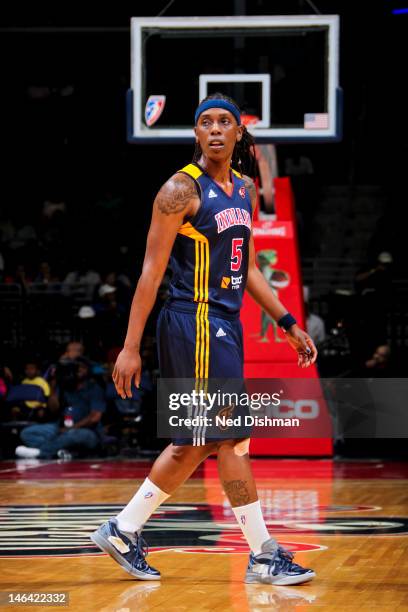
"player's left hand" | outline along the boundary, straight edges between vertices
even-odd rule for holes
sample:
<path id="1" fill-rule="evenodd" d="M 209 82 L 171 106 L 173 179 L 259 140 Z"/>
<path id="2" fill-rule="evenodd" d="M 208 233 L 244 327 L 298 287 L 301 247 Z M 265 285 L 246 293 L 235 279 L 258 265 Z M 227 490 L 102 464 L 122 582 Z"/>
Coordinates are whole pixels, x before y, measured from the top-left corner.
<path id="1" fill-rule="evenodd" d="M 289 329 L 285 334 L 287 340 L 290 345 L 298 353 L 298 366 L 303 368 L 308 367 L 314 363 L 315 363 L 317 356 L 317 350 L 313 341 L 308 334 L 295 324 L 289 328 Z"/>

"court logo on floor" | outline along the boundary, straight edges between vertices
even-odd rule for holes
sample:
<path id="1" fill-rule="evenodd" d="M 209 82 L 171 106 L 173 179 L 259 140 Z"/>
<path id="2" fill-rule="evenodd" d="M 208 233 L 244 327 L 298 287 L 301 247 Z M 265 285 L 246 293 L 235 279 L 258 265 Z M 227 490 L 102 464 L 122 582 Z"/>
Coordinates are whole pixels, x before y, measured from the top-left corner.
<path id="1" fill-rule="evenodd" d="M 89 539 L 89 534 L 108 518 L 115 515 L 122 509 L 122 505 L 110 504 L 80 504 L 76 505 L 25 505 L 0 507 L 0 557 L 63 556 L 96 555 L 102 554 Z M 198 504 L 167 504 L 160 507 L 145 527 L 144 534 L 151 551 L 169 550 L 187 553 L 247 553 L 247 546 L 230 507 L 202 503 Z M 408 535 L 408 517 L 390 517 L 367 516 L 368 511 L 379 510 L 374 506 L 343 506 L 319 506 L 304 509 L 295 516 L 289 512 L 283 517 L 281 510 L 274 515 L 269 507 L 265 513 L 269 532 L 277 535 L 281 544 L 293 552 L 318 550 L 325 548 L 317 543 L 302 543 L 302 535 L 326 536 L 335 535 Z M 354 512 L 357 516 L 327 517 L 332 512 Z"/>

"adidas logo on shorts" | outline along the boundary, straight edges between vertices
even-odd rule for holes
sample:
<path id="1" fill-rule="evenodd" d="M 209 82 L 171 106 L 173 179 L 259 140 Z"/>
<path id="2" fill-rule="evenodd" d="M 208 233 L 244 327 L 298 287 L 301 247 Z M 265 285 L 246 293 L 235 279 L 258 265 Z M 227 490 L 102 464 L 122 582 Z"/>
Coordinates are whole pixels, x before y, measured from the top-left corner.
<path id="1" fill-rule="evenodd" d="M 217 332 L 216 335 L 216 337 L 222 337 L 227 335 L 225 331 L 220 327 Z"/>

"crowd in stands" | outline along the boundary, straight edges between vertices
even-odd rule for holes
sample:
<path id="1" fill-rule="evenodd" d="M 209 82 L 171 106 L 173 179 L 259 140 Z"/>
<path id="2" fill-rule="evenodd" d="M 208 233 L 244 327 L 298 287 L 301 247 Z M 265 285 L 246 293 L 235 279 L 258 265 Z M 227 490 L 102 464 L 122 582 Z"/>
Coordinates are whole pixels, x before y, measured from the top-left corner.
<path id="1" fill-rule="evenodd" d="M 14 452 L 17 457 L 28 459 L 68 458 L 75 456 L 101 455 L 109 448 L 110 452 L 138 453 L 156 449 L 154 425 L 155 389 L 158 372 L 153 338 L 146 336 L 142 350 L 143 372 L 140 387 L 132 386 L 132 398 L 124 400 L 117 395 L 112 379 L 112 374 L 119 348 L 109 350 L 105 363 L 95 362 L 87 357 L 84 345 L 77 341 L 69 342 L 56 361 L 51 363 L 40 363 L 34 359 L 27 360 L 21 371 L 14 372 L 6 365 L 2 364 L 0 368 L 0 431 L 2 451 L 7 455 L 7 450 L 14 440 Z"/>
<path id="2" fill-rule="evenodd" d="M 127 249 L 125 237 L 112 232 L 112 228 L 120 226 L 120 218 L 125 212 L 124 199 L 107 190 L 99 196 L 85 202 L 72 201 L 57 194 L 53 194 L 43 200 L 33 196 L 29 206 L 14 205 L 3 201 L 0 211 L 0 283 L 15 284 L 20 286 L 23 292 L 27 291 L 33 284 L 54 287 L 62 283 L 66 288 L 79 283 L 91 287 L 101 284 L 101 276 L 107 277 L 105 282 L 109 284 L 111 271 L 121 269 L 117 281 L 125 288 L 131 285 L 125 268 L 131 264 L 126 256 Z"/>
<path id="3" fill-rule="evenodd" d="M 5 206 L 0 214 L 0 288 L 9 301 L 3 300 L 4 341 L 0 357 L 0 455 L 20 457 L 31 460 L 109 453 L 134 454 L 157 452 L 161 443 L 155 437 L 155 387 L 158 369 L 154 336 L 155 316 L 167 294 L 166 282 L 161 287 L 154 312 L 148 322 L 142 348 L 143 372 L 140 389 L 132 388 L 133 399 L 122 400 L 117 394 L 112 381 L 112 371 L 126 332 L 128 315 L 137 273 L 126 268 L 135 264 L 132 257 L 126 257 L 127 247 L 112 241 L 112 224 L 117 224 L 124 200 L 108 190 L 83 213 L 73 212 L 64 200 L 54 196 L 45 199 L 30 216 L 23 220 Z M 90 240 L 91 221 L 99 243 Z M 65 337 L 72 339 L 61 350 Z"/>
<path id="4" fill-rule="evenodd" d="M 317 302 L 316 298 L 311 305 L 308 287 L 304 287 L 304 301 L 307 331 L 311 336 L 319 350 L 319 358 L 318 362 L 320 373 L 323 377 L 407 377 L 408 369 L 406 365 L 407 343 L 406 298 L 401 302 L 403 311 L 399 312 L 393 285 L 392 253 L 383 251 L 378 254 L 372 262 L 358 270 L 354 279 L 354 290 L 341 290 L 319 299 L 320 311 L 323 303 L 327 309 L 327 319 L 312 311 Z"/>
<path id="5" fill-rule="evenodd" d="M 109 452 L 124 453 L 156 452 L 161 443 L 155 439 L 155 387 L 158 369 L 154 336 L 156 315 L 167 295 L 166 281 L 161 288 L 156 305 L 147 325 L 142 349 L 143 373 L 140 389 L 132 388 L 133 399 L 122 400 L 117 394 L 112 381 L 114 363 L 123 344 L 137 273 L 134 257 L 127 255 L 128 248 L 112 237 L 112 227 L 119 226 L 119 219 L 123 211 L 123 198 L 107 190 L 82 210 L 72 210 L 73 205 L 56 194 L 37 202 L 23 220 L 11 207 L 3 206 L 0 215 L 0 284 L 3 300 L 4 343 L 0 355 L 0 453 L 5 456 L 13 455 L 32 460 Z M 61 350 L 63 338 L 72 338 Z M 89 232 L 95 232 L 99 241 L 92 240 Z"/>

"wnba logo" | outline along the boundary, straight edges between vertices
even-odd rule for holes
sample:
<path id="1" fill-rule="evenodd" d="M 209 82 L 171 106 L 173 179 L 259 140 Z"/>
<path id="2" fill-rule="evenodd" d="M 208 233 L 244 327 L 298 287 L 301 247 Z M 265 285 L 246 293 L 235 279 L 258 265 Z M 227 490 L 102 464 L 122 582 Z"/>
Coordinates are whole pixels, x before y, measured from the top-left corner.
<path id="1" fill-rule="evenodd" d="M 241 515 L 240 520 L 241 524 L 244 525 L 246 524 L 246 517 L 245 515 Z"/>
<path id="2" fill-rule="evenodd" d="M 145 121 L 147 126 L 150 127 L 159 119 L 164 109 L 165 104 L 166 100 L 166 96 L 162 95 L 151 95 L 148 99 L 146 103 L 145 110 Z"/>

